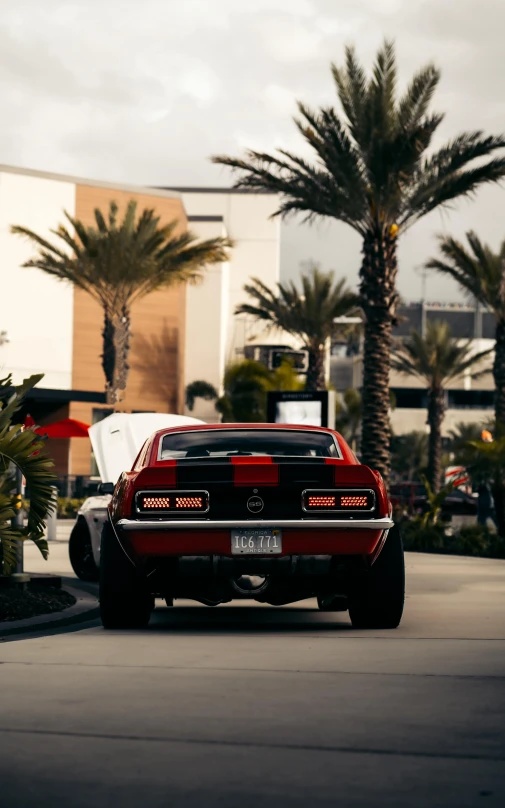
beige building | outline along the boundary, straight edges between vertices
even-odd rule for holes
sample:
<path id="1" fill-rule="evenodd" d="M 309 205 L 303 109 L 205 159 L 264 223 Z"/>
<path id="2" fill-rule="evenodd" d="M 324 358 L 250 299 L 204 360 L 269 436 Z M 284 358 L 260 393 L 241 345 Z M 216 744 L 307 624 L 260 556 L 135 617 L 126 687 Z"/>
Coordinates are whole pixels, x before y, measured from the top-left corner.
<path id="1" fill-rule="evenodd" d="M 15 384 L 33 373 L 44 373 L 44 377 L 29 398 L 26 410 L 42 425 L 68 417 L 91 423 L 109 413 L 105 404 L 103 371 L 101 365 L 103 315 L 100 306 L 88 295 L 35 269 L 23 269 L 20 265 L 35 253 L 32 244 L 10 233 L 11 224 L 22 225 L 48 238 L 63 218 L 63 211 L 91 225 L 95 207 L 106 210 L 111 200 L 117 201 L 121 213 L 130 198 L 136 200 L 140 208 L 154 208 L 162 223 L 177 220 L 180 233 L 189 228 L 201 239 L 228 234 L 236 244 L 228 263 L 211 267 L 198 287 L 182 285 L 151 294 L 133 306 L 129 380 L 124 399 L 117 408 L 122 411 L 184 412 L 184 391 L 188 382 L 202 378 L 220 388 L 225 364 L 243 353 L 243 327 L 234 316 L 234 309 L 251 274 L 256 274 L 272 286 L 279 280 L 279 223 L 269 219 L 278 202 L 273 194 L 244 194 L 228 189 L 191 189 L 169 190 L 115 185 L 0 166 L 0 332 L 7 332 L 0 345 L 0 373 L 12 373 Z M 50 447 L 60 475 L 90 475 L 93 469 L 88 439 L 52 440 Z M 213 405 L 199 401 L 193 415 L 213 420 L 217 417 Z"/>

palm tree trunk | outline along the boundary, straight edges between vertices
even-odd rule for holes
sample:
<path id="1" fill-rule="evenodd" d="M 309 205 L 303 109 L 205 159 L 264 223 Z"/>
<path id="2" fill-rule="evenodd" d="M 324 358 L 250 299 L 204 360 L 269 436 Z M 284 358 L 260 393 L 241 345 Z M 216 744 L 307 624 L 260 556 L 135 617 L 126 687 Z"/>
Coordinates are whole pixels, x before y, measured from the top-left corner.
<path id="1" fill-rule="evenodd" d="M 310 347 L 308 351 L 308 365 L 305 388 L 306 391 L 319 391 L 326 390 L 324 360 L 324 347 L 316 346 L 318 347 Z"/>
<path id="2" fill-rule="evenodd" d="M 496 341 L 495 348 L 495 355 L 493 367 L 493 373 L 495 385 L 495 416 L 497 423 L 502 425 L 505 430 L 505 319 L 499 319 L 496 326 L 495 337 Z"/>
<path id="3" fill-rule="evenodd" d="M 428 471 L 427 478 L 434 494 L 440 491 L 442 479 L 442 466 L 441 462 L 442 448 L 442 440 L 441 429 L 445 411 L 445 394 L 443 388 L 433 388 L 428 391 L 428 421 L 430 428 L 428 447 Z"/>
<path id="4" fill-rule="evenodd" d="M 102 333 L 103 341 L 102 365 L 106 381 L 106 397 L 107 403 L 114 406 L 121 400 L 121 392 L 125 390 L 129 371 L 128 358 L 130 343 L 130 313 L 124 306 L 119 316 L 104 309 L 104 325 Z"/>
<path id="5" fill-rule="evenodd" d="M 395 318 L 398 296 L 395 290 L 397 269 L 395 236 L 377 230 L 368 234 L 364 239 L 360 291 L 362 308 L 365 316 L 362 401 L 363 405 L 361 451 L 362 462 L 380 472 L 387 483 L 390 471 L 390 443 L 391 439 L 389 382 L 392 335 L 392 326 Z"/>

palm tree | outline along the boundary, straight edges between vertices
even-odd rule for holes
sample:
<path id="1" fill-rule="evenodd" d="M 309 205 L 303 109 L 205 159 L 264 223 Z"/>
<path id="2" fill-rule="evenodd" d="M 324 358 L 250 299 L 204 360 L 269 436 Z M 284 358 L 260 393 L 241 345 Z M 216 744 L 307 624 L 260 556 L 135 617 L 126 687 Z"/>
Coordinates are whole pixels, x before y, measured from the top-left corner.
<path id="1" fill-rule="evenodd" d="M 31 429 L 24 429 L 22 423 L 15 421 L 15 414 L 19 409 L 26 394 L 43 376 L 31 376 L 12 392 L 12 381 L 10 376 L 0 380 L 0 572 L 10 574 L 15 566 L 19 541 L 30 539 L 34 541 L 45 559 L 48 555 L 48 545 L 44 537 L 45 517 L 56 505 L 53 486 L 57 478 L 52 472 L 53 463 L 44 450 L 44 441 Z M 16 488 L 16 475 L 12 469 L 18 469 L 24 477 L 30 493 L 30 504 L 26 528 L 14 525 L 13 520 L 20 505 Z"/>
<path id="2" fill-rule="evenodd" d="M 495 355 L 493 367 L 493 373 L 496 391 L 495 398 L 495 419 L 505 427 L 505 240 L 501 245 L 498 252 L 494 252 L 488 245 L 483 243 L 473 231 L 468 231 L 466 237 L 469 245 L 469 249 L 452 237 L 440 237 L 439 242 L 442 259 L 434 258 L 427 262 L 426 266 L 449 275 L 459 283 L 472 299 L 476 299 L 479 303 L 493 311 L 496 317 L 495 340 Z"/>
<path id="3" fill-rule="evenodd" d="M 244 290 L 256 303 L 243 303 L 236 308 L 236 314 L 247 314 L 267 323 L 269 328 L 279 328 L 299 338 L 308 352 L 308 368 L 306 380 L 306 390 L 326 390 L 324 361 L 327 342 L 335 332 L 334 318 L 349 314 L 357 309 L 357 296 L 346 288 L 345 280 L 334 282 L 334 272 L 323 273 L 315 266 L 306 274 L 302 275 L 301 281 L 302 287 L 301 293 L 294 283 L 279 284 L 277 292 L 273 291 L 257 278 L 252 279 L 252 283 L 244 286 Z"/>
<path id="4" fill-rule="evenodd" d="M 441 429 L 446 407 L 445 400 L 445 389 L 450 382 L 461 377 L 467 371 L 481 363 L 483 359 L 489 355 L 489 350 L 473 353 L 471 340 L 462 342 L 453 338 L 448 323 L 440 321 L 427 322 L 427 332 L 425 338 L 419 331 L 412 330 L 410 338 L 398 346 L 397 352 L 392 356 L 392 367 L 403 374 L 415 376 L 427 383 L 428 403 L 428 421 L 430 429 L 428 451 L 428 481 L 435 494 L 441 489 L 441 460 L 442 452 Z M 480 370 L 473 373 L 473 378 L 485 371 Z"/>
<path id="5" fill-rule="evenodd" d="M 302 212 L 308 220 L 331 217 L 346 223 L 361 235 L 363 241 L 360 290 L 361 306 L 365 316 L 362 455 L 363 462 L 379 470 L 387 479 L 390 463 L 389 375 L 392 332 L 398 301 L 396 286 L 398 237 L 425 215 L 459 197 L 472 195 L 481 184 L 500 181 L 505 173 L 505 157 L 493 157 L 494 152 L 505 147 L 504 136 L 486 136 L 480 131 L 461 134 L 436 151 L 427 152 L 444 116 L 428 111 L 441 74 L 432 64 L 416 73 L 402 96 L 398 97 L 394 45 L 387 40 L 378 52 L 371 76 L 367 77 L 352 48 L 347 48 L 345 67 L 331 67 L 342 112 L 328 106 L 315 111 L 302 103 L 298 105 L 300 116 L 295 122 L 300 132 L 315 154 L 313 163 L 284 149 L 276 155 L 254 151 L 247 152 L 245 159 L 217 156 L 213 160 L 238 172 L 237 187 L 272 191 L 282 196 L 277 216 Z"/>
<path id="6" fill-rule="evenodd" d="M 216 410 L 221 413 L 223 422 L 262 422 L 266 420 L 267 411 L 267 392 L 277 390 L 285 390 L 289 391 L 300 390 L 302 386 L 291 361 L 283 360 L 278 368 L 272 371 L 261 363 L 254 360 L 243 360 L 231 365 L 226 369 L 223 382 L 224 394 L 220 397 L 214 386 L 206 381 L 198 380 L 187 385 L 185 393 L 187 408 L 192 411 L 195 403 L 195 399 L 199 397 L 205 400 L 215 400 Z"/>
<path id="7" fill-rule="evenodd" d="M 161 288 L 182 282 L 195 282 L 201 279 L 203 266 L 228 260 L 227 249 L 232 242 L 222 237 L 198 242 L 190 231 L 176 236 L 177 220 L 161 226 L 154 210 L 146 208 L 136 217 L 137 202 L 130 199 L 123 220 L 118 221 L 118 206 L 114 201 L 110 203 L 107 221 L 99 208 L 94 211 L 96 226 L 88 226 L 64 212 L 71 229 L 61 223 L 53 232 L 60 241 L 52 243 L 25 227 L 13 225 L 11 232 L 27 237 L 38 249 L 38 255 L 23 264 L 24 267 L 36 267 L 61 280 L 69 282 L 91 295 L 103 308 L 104 316 L 102 365 L 105 375 L 108 404 L 116 404 L 126 386 L 129 368 L 130 330 L 131 308 L 136 301 Z"/>
<path id="8" fill-rule="evenodd" d="M 469 443 L 481 440 L 482 425 L 474 423 L 467 423 L 461 422 L 454 427 L 448 434 L 450 442 L 450 452 L 455 463 L 465 465 L 461 459 L 467 452 Z"/>
<path id="9" fill-rule="evenodd" d="M 394 437 L 392 443 L 392 469 L 405 480 L 412 481 L 420 478 L 421 473 L 424 472 L 428 461 L 428 437 L 426 433 L 421 431 L 412 431 L 408 433 Z"/>

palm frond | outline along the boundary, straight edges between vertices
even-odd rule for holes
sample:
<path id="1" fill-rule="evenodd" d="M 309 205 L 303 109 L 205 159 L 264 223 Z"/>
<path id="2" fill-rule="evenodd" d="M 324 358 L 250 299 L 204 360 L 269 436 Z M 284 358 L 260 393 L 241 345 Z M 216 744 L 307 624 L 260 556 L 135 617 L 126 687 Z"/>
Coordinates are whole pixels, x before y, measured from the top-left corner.
<path id="1" fill-rule="evenodd" d="M 278 290 L 272 290 L 257 278 L 252 279 L 252 283 L 244 286 L 244 290 L 253 302 L 240 304 L 236 310 L 236 314 L 247 314 L 258 320 L 266 323 L 271 328 L 278 328 L 299 337 L 302 342 L 309 350 L 321 345 L 335 333 L 334 318 L 356 312 L 358 304 L 358 297 L 347 288 L 344 279 L 335 282 L 333 272 L 324 273 L 315 265 L 309 272 L 301 276 L 301 292 L 294 283 L 279 285 Z"/>
<path id="2" fill-rule="evenodd" d="M 426 263 L 426 267 L 443 273 L 455 279 L 467 294 L 495 312 L 498 319 L 505 319 L 505 267 L 501 251 L 494 253 L 489 246 L 483 243 L 474 231 L 467 231 L 466 236 L 469 249 L 460 242 L 452 237 L 444 236 L 439 237 L 439 247 L 442 258 L 432 258 Z"/>
<path id="3" fill-rule="evenodd" d="M 13 423 L 12 420 L 26 393 L 30 389 L 40 380 L 41 376 L 35 376 L 25 380 L 9 397 L 4 397 L 11 385 L 10 376 L 0 381 L 0 538 L 4 573 L 10 573 L 16 561 L 18 542 L 24 539 L 33 540 L 45 558 L 49 550 L 44 536 L 45 520 L 48 513 L 57 505 L 53 488 L 56 478 L 52 470 L 54 464 L 46 453 L 44 441 L 30 429 L 24 430 L 22 425 Z M 30 505 L 26 527 L 13 527 L 11 521 L 16 512 L 16 476 L 13 471 L 17 467 L 23 475 L 30 493 Z"/>
<path id="4" fill-rule="evenodd" d="M 291 152 L 272 154 L 248 151 L 243 159 L 224 156 L 213 157 L 213 161 L 233 169 L 236 187 L 279 193 L 280 203 L 276 215 L 287 216 L 293 213 L 302 213 L 308 221 L 321 217 L 331 217 L 350 225 L 362 235 L 371 230 L 380 232 L 394 224 L 404 229 L 437 207 L 450 205 L 457 198 L 472 195 L 483 184 L 500 181 L 505 175 L 505 158 L 494 156 L 494 152 L 505 149 L 505 138 L 476 132 L 463 133 L 429 157 L 433 136 L 444 116 L 429 111 L 441 74 L 431 63 L 416 73 L 402 96 L 397 99 L 395 50 L 393 43 L 386 40 L 378 51 L 371 74 L 367 76 L 352 47 L 346 48 L 343 66 L 332 65 L 331 69 L 341 111 L 328 106 L 315 112 L 303 103 L 298 104 L 301 118 L 295 118 L 295 124 L 313 151 L 314 160 L 300 158 Z"/>
<path id="5" fill-rule="evenodd" d="M 448 323 L 441 321 L 427 322 L 427 331 L 425 336 L 413 328 L 409 338 L 395 347 L 391 362 L 393 369 L 405 375 L 410 375 L 426 381 L 429 389 L 443 389 L 450 381 L 460 378 L 470 369 L 474 378 L 490 371 L 488 367 L 483 367 L 483 363 L 490 355 L 493 349 L 488 349 L 474 353 L 471 340 L 463 341 L 453 338 Z"/>

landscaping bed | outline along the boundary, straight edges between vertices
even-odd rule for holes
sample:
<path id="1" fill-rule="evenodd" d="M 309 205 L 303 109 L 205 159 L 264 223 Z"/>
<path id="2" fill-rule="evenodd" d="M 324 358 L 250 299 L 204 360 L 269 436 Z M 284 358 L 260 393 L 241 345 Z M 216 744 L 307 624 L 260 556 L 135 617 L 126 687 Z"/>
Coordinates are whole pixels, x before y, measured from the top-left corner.
<path id="1" fill-rule="evenodd" d="M 476 524 L 463 527 L 453 533 L 450 524 L 441 522 L 429 525 L 422 526 L 419 519 L 411 519 L 399 520 L 405 550 L 410 551 L 505 559 L 505 540 L 486 527 Z"/>
<path id="2" fill-rule="evenodd" d="M 61 611 L 77 603 L 75 597 L 63 589 L 35 584 L 27 584 L 24 589 L 16 588 L 0 588 L 0 622 L 14 621 Z"/>

